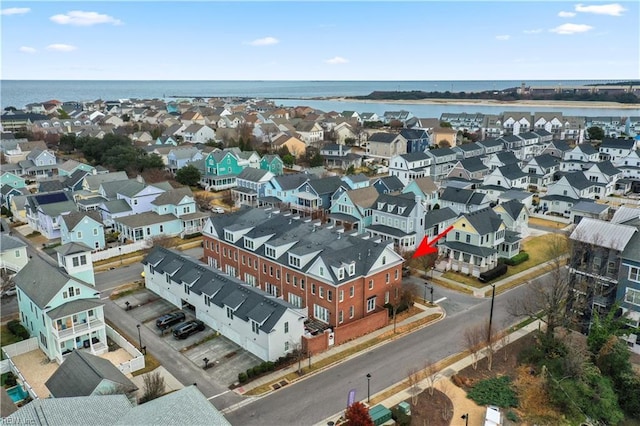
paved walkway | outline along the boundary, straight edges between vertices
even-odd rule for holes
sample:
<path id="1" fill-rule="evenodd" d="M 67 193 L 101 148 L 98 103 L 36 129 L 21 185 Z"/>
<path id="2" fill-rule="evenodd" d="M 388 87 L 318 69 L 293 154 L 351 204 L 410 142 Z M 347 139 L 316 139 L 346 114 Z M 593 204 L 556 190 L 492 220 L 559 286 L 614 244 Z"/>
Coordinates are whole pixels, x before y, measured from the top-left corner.
<path id="1" fill-rule="evenodd" d="M 387 332 L 393 331 L 394 327 L 392 320 L 389 325 L 359 338 L 354 339 L 346 343 L 334 347 L 319 354 L 311 356 L 311 365 L 327 358 L 332 357 L 363 343 L 365 343 Z M 270 374 L 263 376 L 235 389 L 236 393 L 243 394 L 262 385 L 271 383 L 291 373 L 295 373 L 298 369 L 298 364 L 295 363 L 287 368 L 279 370 Z M 397 323 L 396 328 L 415 322 L 434 314 L 439 314 L 444 315 L 444 311 L 439 307 L 428 307 L 418 303 L 413 304 L 423 311 Z M 343 362 L 353 357 L 360 355 L 362 353 L 355 353 L 355 354 L 342 358 L 338 362 Z M 333 366 L 329 365 L 320 369 L 313 371 L 312 375 L 317 373 Z M 304 359 L 302 363 L 303 366 L 308 366 L 308 360 Z M 388 339 L 378 344 L 383 344 L 388 343 Z M 421 326 L 423 327 L 434 322 L 430 322 Z M 309 375 L 304 375 L 299 378 L 303 379 Z M 396 337 L 392 337 L 392 339 L 403 335 L 399 333 Z M 372 349 L 375 346 L 371 346 L 368 350 Z M 413 328 L 410 332 L 415 331 Z"/>
<path id="2" fill-rule="evenodd" d="M 470 355 L 462 359 L 453 363 L 439 372 L 438 382 L 448 381 L 451 376 L 468 367 L 473 363 L 473 357 Z M 410 399 L 412 395 L 412 390 L 408 387 L 396 393 L 384 400 L 372 405 L 376 405 L 381 404 L 387 408 L 391 408 L 403 401 Z M 540 328 L 540 321 L 538 320 L 526 326 L 521 329 L 517 330 L 510 335 L 509 344 Z M 316 426 L 325 426 L 331 421 L 336 422 L 343 412 L 335 414 L 316 424 Z M 427 378 L 418 383 L 419 392 L 428 389 L 429 385 Z M 472 425 L 483 425 L 484 421 L 483 417 L 478 418 L 478 415 L 469 418 L 475 419 Z M 396 385 L 392 386 L 375 394 L 371 395 L 371 399 L 375 401 L 377 395 L 383 394 Z M 454 419 L 459 418 L 463 413 L 458 411 L 454 405 Z M 500 349 L 501 345 L 497 345 L 496 350 Z M 484 417 L 484 409 L 482 408 L 482 414 Z M 484 359 L 481 355 L 480 359 Z"/>

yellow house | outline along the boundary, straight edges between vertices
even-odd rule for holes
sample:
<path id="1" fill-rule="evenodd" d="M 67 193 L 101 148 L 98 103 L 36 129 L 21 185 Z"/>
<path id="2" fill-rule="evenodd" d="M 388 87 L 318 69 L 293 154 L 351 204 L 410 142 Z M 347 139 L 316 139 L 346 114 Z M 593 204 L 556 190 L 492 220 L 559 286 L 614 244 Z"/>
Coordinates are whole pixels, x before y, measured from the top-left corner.
<path id="1" fill-rule="evenodd" d="M 451 148 L 457 145 L 457 132 L 451 128 L 436 127 L 432 130 L 431 139 L 435 145 L 439 145 L 441 142 L 446 141 Z"/>
<path id="2" fill-rule="evenodd" d="M 304 155 L 306 151 L 306 144 L 298 138 L 284 134 L 274 140 L 273 144 L 276 149 L 280 149 L 281 147 L 286 146 L 291 154 L 295 157 L 298 157 Z"/>

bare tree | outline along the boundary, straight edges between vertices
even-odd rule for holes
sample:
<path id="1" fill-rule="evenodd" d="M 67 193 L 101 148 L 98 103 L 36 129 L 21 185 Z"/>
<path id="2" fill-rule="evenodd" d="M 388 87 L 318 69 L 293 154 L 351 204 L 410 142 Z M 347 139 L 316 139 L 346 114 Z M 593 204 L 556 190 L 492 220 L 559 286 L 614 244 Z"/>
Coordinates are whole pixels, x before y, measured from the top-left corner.
<path id="1" fill-rule="evenodd" d="M 210 196 L 208 196 L 209 193 L 202 191 L 201 191 L 194 194 L 194 200 L 199 209 L 203 211 L 207 211 L 211 209 L 211 204 L 210 206 L 211 198 Z"/>
<path id="2" fill-rule="evenodd" d="M 165 393 L 165 383 L 164 379 L 159 372 L 153 372 L 146 374 L 143 378 L 143 395 L 138 402 L 141 404 L 150 401 L 157 398 L 161 396 Z"/>
<path id="3" fill-rule="evenodd" d="M 510 341 L 510 335 L 509 330 L 504 330 L 499 334 L 499 338 L 500 346 L 503 352 L 504 361 L 506 362 L 508 358 L 508 345 Z"/>
<path id="4" fill-rule="evenodd" d="M 568 250 L 568 243 L 566 235 L 556 235 L 549 242 L 546 249 L 551 258 L 551 272 L 531 283 L 525 296 L 507 308 L 510 314 L 516 317 L 525 316 L 542 320 L 547 325 L 546 336 L 552 336 L 556 327 L 564 323 L 567 299 L 569 295 L 569 282 L 567 272 L 563 266 Z"/>
<path id="5" fill-rule="evenodd" d="M 120 383 L 117 383 L 110 387 L 101 390 L 96 393 L 96 395 L 125 395 L 131 403 L 135 404 L 135 392 L 138 388 L 132 388 L 124 385 Z"/>
<path id="6" fill-rule="evenodd" d="M 493 356 L 496 349 L 496 345 L 499 340 L 499 335 L 494 326 L 487 321 L 484 325 L 483 330 L 484 334 L 487 335 L 485 351 L 487 358 L 487 368 L 490 372 L 492 370 Z"/>
<path id="7" fill-rule="evenodd" d="M 435 388 L 435 383 L 440 379 L 440 374 L 436 364 L 428 360 L 425 362 L 425 366 L 423 370 L 423 373 L 428 386 L 430 396 L 433 396 Z"/>
<path id="8" fill-rule="evenodd" d="M 15 287 L 15 283 L 13 278 L 14 276 L 8 273 L 9 272 L 5 269 L 1 269 L 3 270 L 0 270 L 0 294 L 4 294 L 5 292 L 6 291 Z"/>
<path id="9" fill-rule="evenodd" d="M 439 384 L 440 390 L 446 397 L 444 406 L 441 409 L 441 413 L 443 420 L 449 420 L 453 418 L 454 409 L 452 399 L 449 397 L 451 381 L 447 380 L 442 380 Z"/>
<path id="10" fill-rule="evenodd" d="M 485 336 L 486 336 L 484 327 L 481 325 L 477 325 L 469 327 L 465 330 L 464 334 L 466 349 L 471 353 L 472 357 L 472 365 L 474 370 L 477 369 L 477 365 L 479 357 L 479 353 L 484 342 L 486 341 Z"/>
<path id="11" fill-rule="evenodd" d="M 421 375 L 419 370 L 415 368 L 410 368 L 407 373 L 407 377 L 409 385 L 409 389 L 411 394 L 411 401 L 414 406 L 418 400 L 418 396 L 420 392 L 419 383 L 421 379 Z"/>

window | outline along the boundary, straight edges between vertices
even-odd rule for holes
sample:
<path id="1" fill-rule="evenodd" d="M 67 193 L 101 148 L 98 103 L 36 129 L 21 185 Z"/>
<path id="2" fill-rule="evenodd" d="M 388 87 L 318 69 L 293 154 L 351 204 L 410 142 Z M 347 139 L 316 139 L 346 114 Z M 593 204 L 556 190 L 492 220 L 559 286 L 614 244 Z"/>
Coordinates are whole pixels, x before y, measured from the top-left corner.
<path id="1" fill-rule="evenodd" d="M 344 299 L 344 290 L 340 289 L 342 290 L 339 290 L 339 302 L 342 302 Z"/>
<path id="2" fill-rule="evenodd" d="M 289 351 L 289 343 L 290 342 L 286 341 L 284 343 L 284 348 L 285 352 Z"/>
<path id="3" fill-rule="evenodd" d="M 328 323 L 329 321 L 329 313 L 328 309 L 325 308 L 316 304 L 314 306 L 314 317 L 319 320 Z"/>
<path id="4" fill-rule="evenodd" d="M 269 266 L 269 275 L 272 276 L 273 276 L 273 266 Z"/>
<path id="5" fill-rule="evenodd" d="M 297 287 L 298 280 L 297 276 L 293 276 L 293 286 L 296 287 Z"/>
<path id="6" fill-rule="evenodd" d="M 371 311 L 375 310 L 376 302 L 376 296 L 374 296 L 367 299 L 367 312 L 371 312 Z"/>
<path id="7" fill-rule="evenodd" d="M 349 314 L 350 316 L 348 317 L 353 318 L 354 316 L 354 306 L 350 306 L 349 310 Z"/>
<path id="8" fill-rule="evenodd" d="M 327 299 L 328 301 L 332 301 L 332 290 L 327 290 Z"/>
<path id="9" fill-rule="evenodd" d="M 289 257 L 289 264 L 294 267 L 299 268 L 301 263 L 300 260 L 300 258 L 296 256 L 290 254 Z"/>
<path id="10" fill-rule="evenodd" d="M 286 283 L 290 283 L 290 274 L 287 272 L 285 275 L 285 279 Z"/>
<path id="11" fill-rule="evenodd" d="M 262 270 L 263 268 L 263 273 L 266 274 L 267 270 L 267 265 L 263 263 L 263 267 Z"/>
<path id="12" fill-rule="evenodd" d="M 268 247 L 265 247 L 265 254 L 267 257 L 275 259 L 277 255 L 276 256 L 276 251 L 274 248 L 270 247 L 266 246 Z"/>
<path id="13" fill-rule="evenodd" d="M 245 265 L 246 257 L 245 255 L 242 255 L 242 265 Z"/>
<path id="14" fill-rule="evenodd" d="M 319 269 L 319 274 L 320 276 L 324 276 L 324 267 L 320 266 Z"/>
<path id="15" fill-rule="evenodd" d="M 640 268 L 636 267 L 630 267 L 629 270 L 629 274 L 628 278 L 630 281 L 639 282 L 640 282 Z"/>
<path id="16" fill-rule="evenodd" d="M 340 280 L 344 279 L 344 268 L 340 267 L 342 268 L 338 268 L 338 272 L 337 276 L 338 280 Z"/>
<path id="17" fill-rule="evenodd" d="M 467 234 L 465 237 L 465 242 L 467 243 L 471 243 L 471 235 Z"/>
<path id="18" fill-rule="evenodd" d="M 284 333 L 288 333 L 289 331 L 289 324 L 290 323 L 286 322 L 284 324 Z"/>
<path id="19" fill-rule="evenodd" d="M 351 276 L 355 275 L 355 262 L 354 262 L 349 265 L 349 269 L 348 272 L 349 276 Z"/>
<path id="20" fill-rule="evenodd" d="M 81 255 L 80 258 L 80 264 L 82 265 L 86 265 L 87 263 L 86 255 Z"/>
<path id="21" fill-rule="evenodd" d="M 250 250 L 254 250 L 254 242 L 253 240 L 249 240 L 245 238 L 244 241 L 244 246 L 245 248 Z"/>
<path id="22" fill-rule="evenodd" d="M 373 290 L 374 286 L 374 281 L 375 280 L 371 279 L 369 281 L 369 290 Z"/>
<path id="23" fill-rule="evenodd" d="M 298 308 L 301 308 L 302 306 L 302 299 L 300 296 L 290 293 L 288 295 L 288 301 L 294 306 Z"/>
<path id="24" fill-rule="evenodd" d="M 389 291 L 386 291 L 385 294 L 385 304 L 388 304 L 389 302 Z"/>
<path id="25" fill-rule="evenodd" d="M 383 256 L 382 259 L 382 265 L 385 265 L 386 263 L 386 256 Z"/>
<path id="26" fill-rule="evenodd" d="M 628 288 L 626 289 L 625 298 L 625 302 L 640 306 L 640 290 L 632 289 L 633 288 Z"/>
<path id="27" fill-rule="evenodd" d="M 279 280 L 281 276 L 280 274 L 280 270 L 278 268 L 276 271 L 276 278 Z"/>
<path id="28" fill-rule="evenodd" d="M 386 281 L 386 284 L 389 284 L 390 282 L 390 274 L 388 273 L 387 272 L 385 277 Z"/>
<path id="29" fill-rule="evenodd" d="M 77 237 L 78 239 L 82 239 L 82 232 L 80 231 L 77 232 Z"/>
<path id="30" fill-rule="evenodd" d="M 259 334 L 259 324 L 257 322 L 253 321 L 251 321 L 252 325 L 252 330 L 255 334 Z"/>
<path id="31" fill-rule="evenodd" d="M 399 278 L 399 272 L 396 268 L 394 276 L 395 281 L 396 280 L 400 279 Z"/>
<path id="32" fill-rule="evenodd" d="M 320 285 L 318 289 L 319 291 L 319 296 L 320 298 L 324 298 L 324 288 L 321 286 Z"/>
<path id="33" fill-rule="evenodd" d="M 458 241 L 460 240 L 460 234 L 461 233 L 457 232 L 455 234 L 455 240 Z"/>
<path id="34" fill-rule="evenodd" d="M 316 293 L 316 285 L 312 283 L 311 286 L 311 293 L 314 294 Z"/>
<path id="35" fill-rule="evenodd" d="M 303 291 L 305 289 L 305 285 L 304 285 L 305 283 L 303 278 L 301 278 L 300 281 L 300 287 Z"/>
<path id="36" fill-rule="evenodd" d="M 72 261 L 74 267 L 78 267 L 79 265 L 79 259 L 78 257 L 74 257 L 73 256 Z"/>
<path id="37" fill-rule="evenodd" d="M 234 318 L 233 311 L 230 307 L 226 307 L 226 313 L 228 318 L 233 320 Z"/>
<path id="38" fill-rule="evenodd" d="M 341 323 L 344 321 L 343 315 L 343 311 L 341 310 L 340 309 L 338 316 L 338 322 Z"/>
<path id="39" fill-rule="evenodd" d="M 350 297 L 353 298 L 354 296 L 355 291 L 355 287 L 352 285 L 350 288 Z"/>
<path id="40" fill-rule="evenodd" d="M 68 294 L 69 292 L 69 297 L 73 297 L 75 295 L 74 293 L 74 289 L 73 287 L 69 287 Z"/>
<path id="41" fill-rule="evenodd" d="M 225 231 L 224 233 L 224 237 L 226 241 L 233 242 L 231 243 L 235 242 L 234 239 L 233 233 L 229 232 L 230 231 Z"/>

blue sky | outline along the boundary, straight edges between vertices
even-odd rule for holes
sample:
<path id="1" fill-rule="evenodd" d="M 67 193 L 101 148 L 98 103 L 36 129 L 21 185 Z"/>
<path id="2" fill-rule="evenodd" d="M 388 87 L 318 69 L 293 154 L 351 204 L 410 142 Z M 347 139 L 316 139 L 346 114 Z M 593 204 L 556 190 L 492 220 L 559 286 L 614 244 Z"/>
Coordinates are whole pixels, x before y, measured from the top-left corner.
<path id="1" fill-rule="evenodd" d="M 189 2 L 169 1 L 53 2 L 3 1 L 1 5 L 1 79 L 212 80 L 480 80 L 559 79 L 640 79 L 640 19 L 639 2 L 520 2 L 450 1 L 364 2 L 295 1 L 225 2 L 209 1 Z"/>

